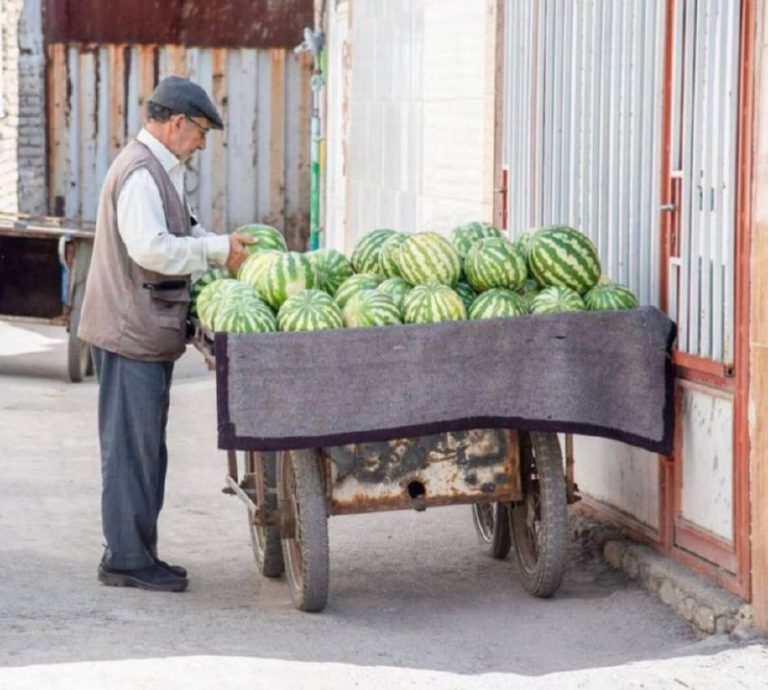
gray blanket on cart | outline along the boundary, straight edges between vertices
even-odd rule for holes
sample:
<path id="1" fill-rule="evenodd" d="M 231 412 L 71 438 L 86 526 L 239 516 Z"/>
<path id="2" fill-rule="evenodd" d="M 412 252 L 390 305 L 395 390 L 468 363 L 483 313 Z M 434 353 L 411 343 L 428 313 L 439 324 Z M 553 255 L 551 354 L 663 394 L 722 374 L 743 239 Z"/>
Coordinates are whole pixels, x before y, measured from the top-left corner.
<path id="1" fill-rule="evenodd" d="M 671 451 L 673 414 L 673 379 L 670 352 L 676 326 L 656 308 L 647 307 L 621 312 L 582 312 L 477 321 L 301 333 L 217 334 L 215 344 L 217 379 L 219 446 L 228 449 L 272 450 L 341 445 L 480 428 L 511 428 L 521 430 L 569 432 L 611 438 L 666 455 Z"/>

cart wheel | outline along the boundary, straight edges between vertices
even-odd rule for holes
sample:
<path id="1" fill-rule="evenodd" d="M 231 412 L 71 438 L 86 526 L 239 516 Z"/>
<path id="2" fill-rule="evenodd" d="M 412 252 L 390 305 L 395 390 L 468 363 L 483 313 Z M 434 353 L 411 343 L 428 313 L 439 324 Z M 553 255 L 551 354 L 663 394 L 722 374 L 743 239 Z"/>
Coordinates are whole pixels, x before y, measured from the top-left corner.
<path id="1" fill-rule="evenodd" d="M 567 517 L 566 496 L 562 456 L 556 433 L 520 432 L 519 437 L 523 501 L 511 504 L 510 523 L 515 553 L 524 587 L 530 594 L 540 597 L 549 597 L 559 588 L 564 568 L 567 542 Z"/>
<path id="2" fill-rule="evenodd" d="M 254 523 L 253 509 L 248 508 L 248 518 L 253 551 L 259 572 L 266 577 L 278 577 L 284 573 L 284 565 L 279 527 L 267 525 L 258 525 Z M 276 513 L 277 509 L 277 499 L 276 492 L 277 478 L 276 457 L 275 453 L 256 453 L 249 451 L 244 454 L 246 474 L 253 474 L 256 482 L 262 482 L 267 495 L 266 506 L 268 511 Z"/>
<path id="3" fill-rule="evenodd" d="M 69 322 L 68 355 L 68 377 L 71 382 L 81 382 L 84 377 L 93 373 L 93 366 L 90 345 L 80 340 L 77 334 L 84 293 L 84 284 L 74 289 L 71 312 Z"/>
<path id="4" fill-rule="evenodd" d="M 506 504 L 500 503 L 474 503 L 472 507 L 473 520 L 479 541 L 485 552 L 490 556 L 497 559 L 503 559 L 507 557 L 511 547 L 511 541 L 509 517 L 509 512 Z"/>
<path id="5" fill-rule="evenodd" d="M 326 506 L 318 456 L 315 451 L 282 451 L 278 456 L 278 482 L 281 538 L 287 580 L 295 607 L 302 611 L 313 612 L 321 611 L 326 606 L 329 580 L 329 550 Z"/>

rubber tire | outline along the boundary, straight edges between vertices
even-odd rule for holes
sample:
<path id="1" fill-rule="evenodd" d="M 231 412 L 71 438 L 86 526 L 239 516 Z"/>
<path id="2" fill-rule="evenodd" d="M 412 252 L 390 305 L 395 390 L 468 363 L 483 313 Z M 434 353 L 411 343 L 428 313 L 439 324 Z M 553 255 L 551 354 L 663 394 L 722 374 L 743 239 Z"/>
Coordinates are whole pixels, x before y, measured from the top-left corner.
<path id="1" fill-rule="evenodd" d="M 248 508 L 248 518 L 252 547 L 258 570 L 261 575 L 272 578 L 280 577 L 284 572 L 285 568 L 283 558 L 279 527 L 275 526 L 259 526 L 253 523 L 252 516 L 252 509 Z M 263 453 L 261 465 L 263 469 L 263 475 L 261 479 L 267 489 L 275 489 L 277 485 L 277 465 L 275 453 Z M 253 451 L 246 451 L 244 455 L 245 473 L 256 473 L 259 466 Z M 277 511 L 277 495 L 267 495 L 267 506 L 269 511 Z"/>
<path id="2" fill-rule="evenodd" d="M 507 503 L 476 503 L 471 506 L 473 520 L 479 543 L 486 554 L 496 559 L 505 559 L 510 552 L 511 546 L 510 520 Z"/>
<path id="3" fill-rule="evenodd" d="M 69 330 L 67 360 L 67 368 L 69 381 L 75 383 L 81 382 L 85 376 L 93 373 L 93 365 L 90 346 L 79 339 L 77 334 L 85 289 L 84 283 L 74 288 L 72 307 L 69 320 Z"/>
<path id="4" fill-rule="evenodd" d="M 567 505 L 562 453 L 556 433 L 520 432 L 519 437 L 523 501 L 512 504 L 510 512 L 510 526 L 518 568 L 523 586 L 532 595 L 543 598 L 551 597 L 561 584 L 567 552 Z M 532 536 L 526 521 L 531 502 L 538 495 L 540 508 L 535 512 L 538 531 Z"/>
<path id="5" fill-rule="evenodd" d="M 282 535 L 282 545 L 287 581 L 294 606 L 303 612 L 319 612 L 326 606 L 329 586 L 329 548 L 326 504 L 318 454 L 312 450 L 285 451 L 278 454 L 278 492 L 281 512 L 291 510 L 290 506 L 297 504 L 298 510 L 293 512 L 295 521 L 295 535 L 288 538 Z"/>

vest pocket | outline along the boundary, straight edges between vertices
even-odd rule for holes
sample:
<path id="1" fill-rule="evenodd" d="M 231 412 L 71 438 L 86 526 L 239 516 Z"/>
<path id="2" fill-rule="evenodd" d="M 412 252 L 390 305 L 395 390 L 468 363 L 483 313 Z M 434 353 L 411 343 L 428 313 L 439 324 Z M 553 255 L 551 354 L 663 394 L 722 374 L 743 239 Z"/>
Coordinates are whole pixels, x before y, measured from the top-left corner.
<path id="1" fill-rule="evenodd" d="M 150 307 L 154 321 L 161 327 L 184 331 L 190 299 L 189 291 L 186 286 L 182 288 L 169 290 L 150 290 Z"/>

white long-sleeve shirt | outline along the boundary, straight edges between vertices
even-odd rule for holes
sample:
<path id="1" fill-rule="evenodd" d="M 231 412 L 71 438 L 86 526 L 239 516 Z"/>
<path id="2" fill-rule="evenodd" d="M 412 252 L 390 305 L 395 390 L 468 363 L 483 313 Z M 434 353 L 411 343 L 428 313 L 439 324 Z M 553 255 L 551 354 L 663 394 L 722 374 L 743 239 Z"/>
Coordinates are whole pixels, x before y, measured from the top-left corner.
<path id="1" fill-rule="evenodd" d="M 139 169 L 132 173 L 125 181 L 118 197 L 117 208 L 118 229 L 131 259 L 144 268 L 166 275 L 184 275 L 208 270 L 210 263 L 224 265 L 229 252 L 229 237 L 208 232 L 199 224 L 192 226 L 192 235 L 187 237 L 176 237 L 168 231 L 159 189 L 147 169 Z M 145 129 L 141 129 L 136 139 L 146 145 L 168 173 L 173 184 L 180 197 L 184 202 L 184 164 L 154 136 Z"/>

